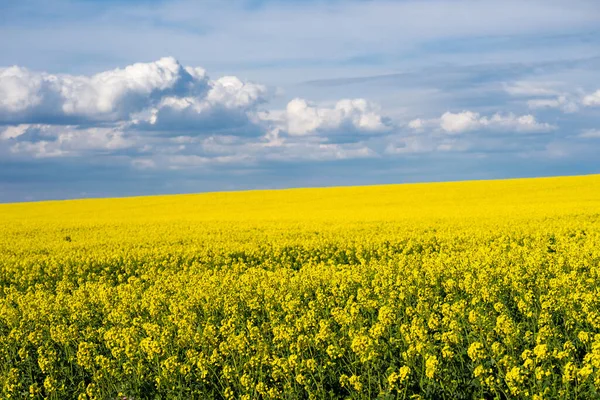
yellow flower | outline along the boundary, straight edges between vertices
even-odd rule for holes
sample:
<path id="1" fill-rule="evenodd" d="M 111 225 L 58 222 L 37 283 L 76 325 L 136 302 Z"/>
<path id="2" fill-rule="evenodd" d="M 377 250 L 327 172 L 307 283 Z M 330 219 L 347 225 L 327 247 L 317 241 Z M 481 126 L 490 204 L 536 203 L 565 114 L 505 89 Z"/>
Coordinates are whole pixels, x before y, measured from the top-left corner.
<path id="1" fill-rule="evenodd" d="M 581 367 L 577 373 L 579 377 L 581 377 L 582 380 L 586 380 L 593 372 L 593 369 L 591 365 L 590 364 L 586 364 L 582 368 Z"/>
<path id="2" fill-rule="evenodd" d="M 389 375 L 387 379 L 389 390 L 399 389 L 399 386 L 407 381 L 411 371 L 409 366 L 402 366 L 398 372 L 393 372 Z"/>
<path id="3" fill-rule="evenodd" d="M 600 322 L 596 278 L 600 273 L 600 176 L 549 179 L 256 192 L 0 205 L 0 398 L 106 399 L 118 393 L 128 400 L 142 398 L 322 398 L 330 391 L 357 397 L 396 396 L 408 398 L 472 398 L 502 396 L 514 398 L 593 397 L 593 387 L 600 387 Z M 470 370 L 477 385 L 461 385 Z M 429 392 L 419 392 L 424 381 Z"/>
<path id="4" fill-rule="evenodd" d="M 478 365 L 474 370 L 473 372 L 474 376 L 478 378 L 482 376 L 486 373 L 486 369 L 481 365 Z"/>
<path id="5" fill-rule="evenodd" d="M 348 381 L 348 382 L 352 388 L 353 387 L 355 391 L 361 392 L 363 387 L 363 386 L 360 380 L 360 376 L 355 375 L 351 375 Z"/>
<path id="6" fill-rule="evenodd" d="M 426 370 L 425 374 L 429 379 L 433 379 L 435 375 L 439 363 L 436 356 L 429 356 L 426 360 Z"/>
<path id="7" fill-rule="evenodd" d="M 535 355 L 538 359 L 542 360 L 547 357 L 548 351 L 548 346 L 545 344 L 540 344 L 535 347 L 533 351 Z"/>
<path id="8" fill-rule="evenodd" d="M 485 354 L 484 347 L 480 342 L 474 342 L 469 346 L 468 351 L 468 356 L 472 359 L 470 360 L 476 361 L 485 358 Z"/>

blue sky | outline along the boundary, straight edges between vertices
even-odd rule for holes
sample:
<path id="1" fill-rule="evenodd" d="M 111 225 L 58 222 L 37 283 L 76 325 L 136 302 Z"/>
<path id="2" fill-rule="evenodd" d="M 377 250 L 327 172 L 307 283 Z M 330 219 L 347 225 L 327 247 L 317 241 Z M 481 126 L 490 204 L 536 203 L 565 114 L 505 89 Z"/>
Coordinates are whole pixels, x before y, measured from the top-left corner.
<path id="1" fill-rule="evenodd" d="M 0 202 L 308 186 L 327 186 L 600 173 L 600 4 L 595 0 L 541 0 L 515 1 L 428 0 L 192 1 L 7 0 L 0 3 Z"/>

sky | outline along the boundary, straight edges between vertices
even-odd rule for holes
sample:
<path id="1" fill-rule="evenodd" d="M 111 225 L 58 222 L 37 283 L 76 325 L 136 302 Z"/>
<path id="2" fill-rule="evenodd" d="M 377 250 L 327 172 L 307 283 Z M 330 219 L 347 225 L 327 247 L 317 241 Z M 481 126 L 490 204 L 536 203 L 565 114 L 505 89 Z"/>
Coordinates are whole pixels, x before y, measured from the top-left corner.
<path id="1" fill-rule="evenodd" d="M 300 187 L 310 187 L 589 174 L 600 172 L 600 3 L 596 0 L 195 0 L 3 0 L 0 4 L 0 202 Z"/>

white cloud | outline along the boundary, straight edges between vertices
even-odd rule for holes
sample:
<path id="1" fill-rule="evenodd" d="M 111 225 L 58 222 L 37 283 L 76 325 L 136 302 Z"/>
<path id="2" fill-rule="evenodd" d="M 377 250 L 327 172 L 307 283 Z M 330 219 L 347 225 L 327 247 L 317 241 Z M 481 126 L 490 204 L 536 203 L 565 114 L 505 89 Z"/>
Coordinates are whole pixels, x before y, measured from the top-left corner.
<path id="1" fill-rule="evenodd" d="M 102 150 L 117 150 L 132 147 L 135 143 L 130 139 L 125 137 L 123 132 L 119 130 L 111 128 L 90 128 L 83 130 L 80 129 L 63 132 L 58 135 L 57 142 L 63 147 L 71 151 Z"/>
<path id="2" fill-rule="evenodd" d="M 583 138 L 592 138 L 594 139 L 599 138 L 600 140 L 600 129 L 587 129 L 589 130 L 584 130 L 580 135 L 579 133 L 578 137 Z"/>
<path id="3" fill-rule="evenodd" d="M 597 91 L 591 94 L 586 96 L 582 99 L 582 103 L 586 106 L 600 106 L 600 90 L 597 90 Z"/>
<path id="4" fill-rule="evenodd" d="M 152 63 L 138 63 L 125 68 L 108 71 L 95 75 L 90 78 L 80 77 L 64 77 L 61 87 L 61 93 L 65 99 L 62 108 L 66 115 L 105 116 L 112 118 L 125 118 L 130 114 L 147 106 L 151 103 L 152 99 L 151 95 L 157 93 L 163 94 L 171 92 L 188 93 L 203 90 L 206 84 L 206 76 L 198 73 L 194 69 L 195 75 L 194 77 L 173 58 L 167 57 Z"/>
<path id="5" fill-rule="evenodd" d="M 17 141 L 11 145 L 10 150 L 13 154 L 31 155 L 35 158 L 44 158 L 64 156 L 81 156 L 93 152 L 104 152 L 109 153 L 135 146 L 135 140 L 127 137 L 121 130 L 114 128 L 102 128 L 98 127 L 82 129 L 72 126 L 32 125 L 26 127 L 18 137 L 31 136 L 23 140 Z"/>
<path id="6" fill-rule="evenodd" d="M 538 122 L 533 115 L 529 114 L 520 116 L 511 113 L 505 114 L 496 113 L 490 117 L 481 116 L 479 113 L 471 111 L 465 111 L 458 113 L 446 112 L 438 119 L 421 120 L 421 119 L 410 121 L 408 125 L 414 129 L 419 129 L 426 126 L 433 127 L 438 127 L 444 132 L 451 134 L 457 134 L 470 131 L 486 129 L 493 130 L 527 132 L 540 132 L 549 131 L 555 129 L 553 125 Z"/>
<path id="7" fill-rule="evenodd" d="M 504 84 L 504 88 L 506 92 L 513 96 L 522 97 L 533 97 L 526 102 L 530 109 L 539 109 L 550 108 L 559 109 L 566 113 L 573 113 L 579 111 L 581 105 L 591 107 L 596 106 L 600 106 L 600 89 L 594 92 L 586 95 L 581 88 L 564 88 L 558 91 L 557 87 L 565 85 L 558 82 L 517 81 L 510 84 Z"/>
<path id="8" fill-rule="evenodd" d="M 557 96 L 559 93 L 554 87 L 558 84 L 554 82 L 521 81 L 517 81 L 509 84 L 505 83 L 504 88 L 505 91 L 512 96 L 529 97 Z"/>
<path id="9" fill-rule="evenodd" d="M 132 165 L 139 169 L 146 169 L 153 168 L 178 170 L 192 168 L 208 169 L 227 166 L 229 168 L 244 168 L 267 161 L 276 162 L 305 162 L 330 161 L 379 157 L 378 153 L 364 143 L 324 143 L 322 138 L 315 136 L 288 136 L 274 140 L 265 137 L 257 139 L 229 136 L 215 135 L 207 138 L 185 137 L 170 138 L 169 142 L 177 145 L 171 148 L 164 146 L 149 157 L 144 156 L 142 162 L 136 162 Z"/>
<path id="10" fill-rule="evenodd" d="M 377 153 L 365 145 L 359 144 L 352 146 L 353 145 L 330 144 L 320 144 L 315 150 L 315 152 L 308 152 L 306 156 L 321 160 L 336 160 L 349 159 L 370 158 L 377 157 Z"/>
<path id="11" fill-rule="evenodd" d="M 425 123 L 426 122 L 419 118 L 417 119 L 412 120 L 408 123 L 408 127 L 414 129 L 420 129 L 424 127 Z"/>
<path id="12" fill-rule="evenodd" d="M 215 105 L 221 105 L 230 109 L 251 107 L 266 100 L 267 88 L 262 85 L 251 83 L 245 83 L 235 76 L 225 76 L 214 81 L 206 97 L 206 101 L 210 104 Z"/>
<path id="13" fill-rule="evenodd" d="M 392 127 L 388 119 L 381 115 L 377 106 L 364 99 L 342 99 L 331 105 L 317 105 L 299 98 L 291 100 L 285 109 L 270 112 L 259 108 L 269 99 L 269 91 L 264 85 L 243 81 L 233 75 L 210 80 L 203 68 L 182 67 L 174 58 L 163 58 L 153 63 L 140 63 L 90 76 L 55 75 L 33 72 L 23 68 L 13 67 L 1 70 L 0 89 L 6 92 L 0 103 L 0 122 L 7 124 L 0 132 L 3 153 L 19 158 L 87 157 L 96 154 L 120 154 L 131 158 L 130 163 L 136 169 L 167 168 L 187 168 L 229 164 L 234 165 L 248 164 L 257 160 L 289 161 L 294 160 L 334 160 L 377 156 L 376 152 L 362 142 L 374 133 L 388 133 Z"/>
<path id="14" fill-rule="evenodd" d="M 263 157 L 268 160 L 283 161 L 327 161 L 370 158 L 378 157 L 377 152 L 362 143 L 347 143 L 343 144 L 335 143 L 320 143 L 312 141 L 295 141 L 291 142 L 287 142 L 274 148 L 265 146 L 264 148 Z"/>
<path id="15" fill-rule="evenodd" d="M 355 133 L 373 133 L 386 131 L 390 127 L 388 122 L 379 114 L 376 106 L 363 99 L 344 99 L 339 101 L 332 107 L 320 107 L 297 97 L 288 103 L 285 111 L 261 115 L 262 119 L 274 121 L 275 125 L 292 136 L 301 136 L 318 134 Z"/>
<path id="16" fill-rule="evenodd" d="M 266 86 L 248 82 L 243 82 L 236 77 L 227 76 L 208 83 L 209 88 L 205 95 L 199 96 L 176 97 L 174 96 L 164 97 L 157 106 L 150 110 L 149 115 L 143 116 L 136 120 L 134 124 L 141 129 L 156 129 L 165 131 L 176 130 L 194 130 L 198 133 L 215 132 L 236 128 L 244 128 L 248 131 L 240 134 L 256 133 L 257 129 L 252 125 L 257 125 L 259 121 L 255 114 L 257 105 L 266 102 L 268 92 Z"/>
<path id="17" fill-rule="evenodd" d="M 536 99 L 528 100 L 527 104 L 530 109 L 557 108 L 567 113 L 572 113 L 578 111 L 579 107 L 576 101 L 570 100 L 566 95 L 562 95 L 552 99 Z"/>
<path id="18" fill-rule="evenodd" d="M 397 127 L 375 104 L 362 98 L 344 99 L 328 103 L 313 103 L 300 97 L 289 101 L 284 109 L 268 111 L 264 105 L 271 95 L 266 86 L 229 76 L 211 80 L 202 68 L 183 67 L 173 58 L 164 58 L 152 63 L 138 64 L 97 74 L 90 77 L 36 73 L 17 67 L 1 70 L 7 77 L 0 79 L 0 90 L 15 90 L 0 100 L 0 122 L 6 124 L 0 130 L 0 151 L 12 157 L 50 158 L 63 157 L 92 157 L 97 154 L 119 155 L 135 169 L 170 169 L 226 167 L 236 168 L 271 161 L 320 161 L 379 157 L 385 155 L 473 150 L 488 143 L 459 133 L 481 130 L 539 132 L 555 129 L 552 125 L 538 122 L 533 115 L 500 114 L 482 115 L 470 109 L 457 113 L 447 112 L 434 119 L 420 118 L 408 122 L 407 127 L 416 131 L 413 136 L 404 137 L 393 130 Z M 555 99 L 543 97 L 538 104 L 532 99 L 531 107 L 547 107 L 568 104 L 569 97 Z M 551 93 L 533 90 L 541 96 Z"/>
<path id="19" fill-rule="evenodd" d="M 18 67 L 0 69 L 0 122 L 13 125 L 41 123 L 63 125 L 121 123 L 128 123 L 130 128 L 169 131 L 194 130 L 200 133 L 237 129 L 240 135 L 259 135 L 262 128 L 258 126 L 261 122 L 256 115 L 256 107 L 267 101 L 268 89 L 263 85 L 243 81 L 234 76 L 226 76 L 213 80 L 209 79 L 204 69 L 197 67 L 184 67 L 172 57 L 166 57 L 152 63 L 137 63 L 122 69 L 116 69 L 89 76 L 57 75 L 34 72 Z M 15 136 L 14 130 L 10 135 Z"/>
<path id="20" fill-rule="evenodd" d="M 9 143 L 14 143 L 22 141 L 36 141 L 48 139 L 54 139 L 58 134 L 60 127 L 56 127 L 51 125 L 41 124 L 19 124 L 21 125 L 10 126 L 6 126 L 0 134 L 0 138 Z M 73 127 L 66 127 L 66 129 L 70 129 Z"/>
<path id="21" fill-rule="evenodd" d="M 64 156 L 68 153 L 60 149 L 60 146 L 57 146 L 54 142 L 50 142 L 43 140 L 45 141 L 31 142 L 21 142 L 17 143 L 10 148 L 11 152 L 13 153 L 29 155 L 35 158 L 50 158 Z"/>
<path id="22" fill-rule="evenodd" d="M 35 74 L 30 72 L 26 69 L 14 66 L 8 68 L 0 69 L 0 113 L 17 113 L 36 106 L 42 102 L 42 95 L 41 93 L 44 80 L 42 75 Z"/>
<path id="23" fill-rule="evenodd" d="M 565 84 L 560 82 L 517 81 L 510 84 L 504 84 L 505 91 L 512 96 L 521 97 L 530 97 L 531 99 L 527 100 L 527 104 L 530 109 L 544 109 L 551 108 L 558 109 L 566 113 L 573 113 L 578 111 L 581 101 L 580 96 L 564 88 Z M 558 89 L 560 86 L 563 90 Z"/>
<path id="24" fill-rule="evenodd" d="M 140 111 L 150 106 L 163 96 L 172 94 L 195 95 L 205 92 L 208 87 L 208 79 L 202 69 L 182 67 L 174 58 L 167 57 L 151 63 L 136 63 L 125 68 L 107 71 L 91 76 L 56 75 L 34 72 L 16 66 L 0 70 L 0 121 L 20 120 L 24 122 L 31 122 L 84 119 L 98 121 L 113 121 L 127 119 L 131 113 Z"/>
<path id="25" fill-rule="evenodd" d="M 473 112 L 469 111 L 465 111 L 460 113 L 453 113 L 447 112 L 442 115 L 440 121 L 440 126 L 444 131 L 452 133 L 457 133 L 475 129 L 482 125 L 481 120 L 478 113 Z"/>
<path id="26" fill-rule="evenodd" d="M 19 124 L 21 125 L 13 126 L 9 126 L 5 127 L 1 132 L 0 130 L 0 139 L 7 140 L 11 139 L 15 139 L 24 134 L 25 134 L 30 127 L 32 125 L 26 124 Z"/>

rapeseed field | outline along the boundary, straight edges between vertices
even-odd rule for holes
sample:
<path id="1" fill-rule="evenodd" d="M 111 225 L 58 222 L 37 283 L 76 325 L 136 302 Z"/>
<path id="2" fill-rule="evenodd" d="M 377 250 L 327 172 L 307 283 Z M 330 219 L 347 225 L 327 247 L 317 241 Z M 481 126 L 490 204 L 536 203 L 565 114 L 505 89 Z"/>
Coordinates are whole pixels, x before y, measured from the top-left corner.
<path id="1" fill-rule="evenodd" d="M 600 176 L 204 194 L 0 205 L 0 397 L 8 399 L 337 399 L 507 399 L 600 399 Z"/>

